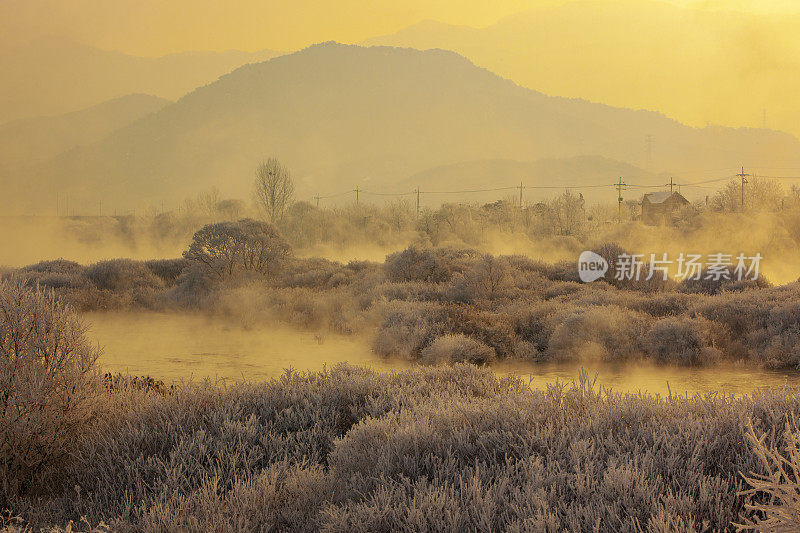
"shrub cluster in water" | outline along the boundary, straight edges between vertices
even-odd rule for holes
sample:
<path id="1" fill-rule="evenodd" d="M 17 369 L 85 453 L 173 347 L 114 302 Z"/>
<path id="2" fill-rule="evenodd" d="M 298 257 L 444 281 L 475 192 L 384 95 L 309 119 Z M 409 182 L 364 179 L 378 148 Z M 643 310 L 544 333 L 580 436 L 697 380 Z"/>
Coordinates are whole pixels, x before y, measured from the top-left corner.
<path id="1" fill-rule="evenodd" d="M 209 225 L 199 231 L 183 259 L 140 262 L 120 259 L 83 266 L 64 260 L 45 262 L 20 269 L 30 285 L 52 288 L 79 310 L 134 309 L 193 309 L 240 318 L 250 324 L 277 319 L 306 328 L 325 328 L 338 333 L 367 332 L 374 336 L 374 349 L 378 354 L 432 363 L 437 361 L 483 363 L 508 357 L 536 361 L 585 359 L 622 360 L 645 358 L 660 362 L 694 365 L 726 360 L 743 360 L 770 368 L 797 368 L 800 364 L 800 283 L 772 287 L 763 280 L 748 282 L 597 282 L 581 284 L 574 263 L 545 264 L 520 256 L 492 256 L 468 249 L 412 247 L 387 257 L 383 264 L 368 262 L 337 263 L 319 258 L 297 258 L 272 226 L 250 220 Z M 621 250 L 611 243 L 595 248 L 602 256 L 615 257 Z"/>

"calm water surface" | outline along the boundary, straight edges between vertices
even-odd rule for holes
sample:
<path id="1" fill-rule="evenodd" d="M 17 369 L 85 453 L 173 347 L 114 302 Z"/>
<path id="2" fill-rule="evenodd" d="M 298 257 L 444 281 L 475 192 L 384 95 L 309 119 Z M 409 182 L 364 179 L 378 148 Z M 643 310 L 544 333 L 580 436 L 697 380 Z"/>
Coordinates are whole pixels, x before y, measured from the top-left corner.
<path id="1" fill-rule="evenodd" d="M 148 375 L 168 381 L 204 379 L 261 380 L 281 375 L 285 369 L 316 370 L 342 362 L 369 367 L 378 371 L 396 370 L 410 366 L 408 362 L 382 359 L 371 352 L 368 339 L 302 331 L 285 326 L 246 328 L 233 322 L 197 315 L 150 313 L 91 313 L 84 315 L 90 326 L 89 336 L 105 349 L 99 363 L 104 370 L 135 375 Z M 563 364 L 498 364 L 493 367 L 499 374 L 516 374 L 531 382 L 532 387 L 541 388 L 557 380 L 566 381 L 576 379 L 582 366 L 593 377 L 597 374 L 597 383 L 618 391 L 646 391 L 658 394 L 715 391 L 740 394 L 767 387 L 800 386 L 800 374 L 784 372 L 774 372 L 742 367 L 687 368 L 623 364 L 612 365 L 586 362 Z"/>

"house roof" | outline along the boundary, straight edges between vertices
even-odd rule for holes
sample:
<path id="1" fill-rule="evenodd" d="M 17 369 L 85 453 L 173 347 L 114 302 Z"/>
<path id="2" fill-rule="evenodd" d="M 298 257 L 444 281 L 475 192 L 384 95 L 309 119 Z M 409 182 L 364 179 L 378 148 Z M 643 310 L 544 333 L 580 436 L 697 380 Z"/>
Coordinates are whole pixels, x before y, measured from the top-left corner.
<path id="1" fill-rule="evenodd" d="M 663 203 L 674 195 L 678 195 L 681 199 L 686 200 L 680 193 L 667 191 L 661 191 L 657 192 L 653 192 L 644 194 L 643 200 L 646 199 L 651 203 L 656 204 Z"/>

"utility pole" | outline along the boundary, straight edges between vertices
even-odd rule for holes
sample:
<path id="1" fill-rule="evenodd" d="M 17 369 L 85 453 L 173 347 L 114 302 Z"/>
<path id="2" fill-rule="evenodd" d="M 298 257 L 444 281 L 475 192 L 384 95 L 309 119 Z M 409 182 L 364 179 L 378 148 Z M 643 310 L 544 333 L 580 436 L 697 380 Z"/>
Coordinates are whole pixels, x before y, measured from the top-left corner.
<path id="1" fill-rule="evenodd" d="M 620 176 L 618 183 L 616 186 L 618 193 L 618 218 L 621 223 L 621 206 L 623 201 L 622 192 L 626 186 L 621 177 Z"/>
<path id="2" fill-rule="evenodd" d="M 524 187 L 523 182 L 520 182 L 519 189 L 519 204 L 521 210 L 523 207 L 523 189 Z"/>
<path id="3" fill-rule="evenodd" d="M 357 205 L 359 202 L 359 187 L 358 184 L 354 190 L 355 194 L 355 201 Z"/>
<path id="4" fill-rule="evenodd" d="M 419 187 L 417 187 L 414 192 L 416 193 L 416 214 L 417 218 L 419 217 L 420 209 L 420 191 Z"/>
<path id="5" fill-rule="evenodd" d="M 673 191 L 673 188 L 675 184 L 674 185 L 673 179 L 674 178 L 670 177 L 670 182 L 667 184 L 670 188 L 670 193 L 674 192 Z"/>
<path id="6" fill-rule="evenodd" d="M 749 182 L 746 178 L 751 175 L 744 172 L 744 168 L 743 166 L 741 172 L 736 176 L 741 178 L 741 211 L 744 211 L 744 185 Z"/>
<path id="7" fill-rule="evenodd" d="M 314 196 L 314 198 L 316 201 L 316 208 L 320 208 L 319 207 L 320 196 L 318 195 L 316 196 Z"/>

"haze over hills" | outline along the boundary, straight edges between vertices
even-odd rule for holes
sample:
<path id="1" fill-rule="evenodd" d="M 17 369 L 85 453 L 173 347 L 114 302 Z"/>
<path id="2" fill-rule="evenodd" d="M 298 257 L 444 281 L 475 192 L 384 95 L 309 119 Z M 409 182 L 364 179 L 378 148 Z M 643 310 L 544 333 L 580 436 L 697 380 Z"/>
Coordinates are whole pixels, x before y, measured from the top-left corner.
<path id="1" fill-rule="evenodd" d="M 102 50 L 59 38 L 41 38 L 24 46 L 0 52 L 0 71 L 4 72 L 0 80 L 0 124 L 16 119 L 60 114 L 85 108 L 110 99 L 134 93 L 144 93 L 175 100 L 195 88 L 211 81 L 246 63 L 263 61 L 281 53 L 265 50 L 253 53 L 238 51 L 214 52 L 183 52 L 156 58 L 138 57 L 119 52 Z"/>
<path id="2" fill-rule="evenodd" d="M 762 126 L 765 109 L 767 126 L 800 136 L 800 107 L 795 96 L 800 90 L 800 14 L 753 13 L 687 8 L 646 0 L 604 2 L 583 0 L 542 6 L 504 19 L 480 29 L 428 21 L 414 25 L 391 35 L 368 39 L 361 44 L 450 49 L 463 54 L 478 65 L 546 94 L 583 98 L 616 106 L 657 110 L 690 125 L 712 124 Z M 655 138 L 654 159 L 661 154 Z"/>
<path id="3" fill-rule="evenodd" d="M 40 185 L 39 198 L 68 190 L 73 197 L 122 209 L 146 205 L 171 204 L 214 184 L 226 195 L 249 198 L 254 168 L 261 159 L 273 154 L 295 171 L 300 197 L 351 190 L 356 184 L 373 191 L 392 190 L 403 180 L 432 167 L 485 159 L 508 159 L 521 161 L 595 154 L 627 163 L 640 163 L 646 134 L 657 137 L 660 156 L 655 170 L 729 168 L 741 164 L 756 166 L 786 166 L 799 163 L 800 142 L 788 134 L 767 130 L 687 127 L 656 113 L 621 109 L 587 102 L 547 96 L 519 86 L 478 67 L 454 52 L 356 46 L 326 43 L 261 63 L 244 66 L 170 105 L 115 132 L 99 142 L 64 153 L 30 175 L 11 176 L 13 182 Z M 495 176 L 493 184 L 506 184 L 507 176 Z M 17 193 L 29 195 L 27 185 Z M 574 181 L 590 179 L 576 175 Z"/>
<path id="4" fill-rule="evenodd" d="M 152 95 L 132 94 L 110 100 L 85 109 L 60 115 L 16 120 L 0 125 L 0 165 L 8 167 L 29 164 L 38 160 L 49 159 L 69 149 L 97 141 L 114 131 L 142 117 L 159 110 L 172 102 Z"/>

